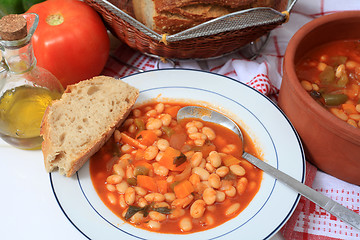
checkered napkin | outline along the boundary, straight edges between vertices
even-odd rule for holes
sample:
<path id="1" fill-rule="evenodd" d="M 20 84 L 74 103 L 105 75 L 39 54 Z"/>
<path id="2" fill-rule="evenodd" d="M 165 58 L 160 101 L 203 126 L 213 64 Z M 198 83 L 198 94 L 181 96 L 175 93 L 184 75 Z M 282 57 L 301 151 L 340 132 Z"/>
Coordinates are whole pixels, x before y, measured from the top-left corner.
<path id="1" fill-rule="evenodd" d="M 272 31 L 267 43 L 261 54 L 254 61 L 245 60 L 240 53 L 236 53 L 216 59 L 204 61 L 196 61 L 190 60 L 165 63 L 135 51 L 122 43 L 118 43 L 113 51 L 102 74 L 120 78 L 141 71 L 169 68 L 183 68 L 198 69 L 215 73 L 230 77 L 251 86 L 255 89 L 275 100 L 280 88 L 282 72 L 282 62 L 286 47 L 291 37 L 301 26 L 317 17 L 338 11 L 360 9 L 360 0 L 347 0 L 339 2 L 338 0 L 298 0 L 291 13 L 289 22 L 280 26 Z M 349 226 L 303 197 L 302 197 L 293 215 L 280 231 L 287 240 L 297 240 L 306 239 L 311 240 L 350 239 L 360 239 L 360 232 Z M 319 171 L 311 164 L 307 162 L 306 179 L 306 184 L 343 205 L 359 213 L 360 203 L 360 187 L 342 181 Z"/>
<path id="2" fill-rule="evenodd" d="M 281 81 L 281 76 L 275 72 L 275 76 L 270 76 L 272 72 L 272 66 L 264 59 L 260 60 L 260 56 L 257 61 L 251 61 L 240 58 L 241 56 L 237 53 L 218 59 L 206 61 L 195 61 L 189 60 L 172 62 L 162 62 L 157 59 L 149 57 L 133 50 L 124 44 L 122 44 L 112 55 L 109 60 L 107 65 L 104 70 L 103 74 L 109 75 L 121 78 L 139 71 L 144 71 L 156 69 L 175 68 L 182 68 L 204 70 L 230 77 L 249 85 L 266 95 L 273 95 L 279 92 Z M 132 68 L 128 65 L 138 68 L 139 70 Z M 269 79 L 273 77 L 272 80 Z"/>

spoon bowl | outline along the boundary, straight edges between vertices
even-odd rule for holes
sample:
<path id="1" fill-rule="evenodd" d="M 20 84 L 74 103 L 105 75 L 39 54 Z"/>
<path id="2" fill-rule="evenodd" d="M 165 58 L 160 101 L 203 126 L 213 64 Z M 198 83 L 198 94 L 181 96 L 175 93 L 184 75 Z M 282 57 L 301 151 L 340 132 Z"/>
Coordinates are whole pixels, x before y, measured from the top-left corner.
<path id="1" fill-rule="evenodd" d="M 329 198 L 321 194 L 285 173 L 273 167 L 269 164 L 244 151 L 242 157 L 249 162 L 266 173 L 280 181 L 319 206 L 331 214 L 337 217 L 360 231 L 360 215 L 352 211 Z M 222 114 L 213 110 L 198 106 L 187 106 L 180 109 L 177 114 L 178 121 L 188 118 L 197 118 L 207 122 L 216 123 L 228 128 L 237 134 L 241 139 L 243 144 L 243 134 L 237 124 L 229 118 Z"/>

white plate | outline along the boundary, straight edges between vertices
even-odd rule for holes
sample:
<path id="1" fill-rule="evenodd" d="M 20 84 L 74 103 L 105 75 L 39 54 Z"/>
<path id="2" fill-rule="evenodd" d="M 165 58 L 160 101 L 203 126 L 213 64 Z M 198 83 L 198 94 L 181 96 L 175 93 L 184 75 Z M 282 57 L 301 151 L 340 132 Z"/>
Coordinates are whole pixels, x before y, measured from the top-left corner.
<path id="1" fill-rule="evenodd" d="M 122 79 L 140 90 L 140 94 L 136 105 L 154 98 L 163 99 L 188 100 L 211 105 L 234 119 L 248 132 L 250 136 L 262 150 L 263 159 L 273 166 L 302 182 L 305 182 L 305 158 L 299 137 L 287 118 L 272 101 L 260 93 L 246 85 L 226 77 L 201 71 L 178 69 L 171 69 L 167 70 L 158 70 L 132 75 Z M 88 162 L 73 178 L 66 178 L 56 173 L 49 174 L 54 194 L 63 212 L 77 229 L 90 239 L 179 239 L 183 240 L 192 239 L 236 239 L 240 237 L 244 239 L 267 239 L 274 235 L 286 222 L 295 209 L 300 197 L 296 192 L 264 173 L 260 189 L 247 208 L 235 218 L 218 227 L 202 232 L 178 235 L 172 234 L 160 234 L 136 228 L 120 219 L 105 206 L 98 196 L 93 187 L 89 172 Z"/>

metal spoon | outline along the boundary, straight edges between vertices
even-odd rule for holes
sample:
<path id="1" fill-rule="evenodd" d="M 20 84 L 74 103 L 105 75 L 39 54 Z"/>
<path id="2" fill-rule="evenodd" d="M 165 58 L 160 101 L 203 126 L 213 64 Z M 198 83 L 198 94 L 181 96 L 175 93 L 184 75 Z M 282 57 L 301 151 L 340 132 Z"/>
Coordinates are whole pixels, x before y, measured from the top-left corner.
<path id="1" fill-rule="evenodd" d="M 264 161 L 260 160 L 247 152 L 243 152 L 242 157 L 266 173 L 277 179 L 293 189 L 328 212 L 333 215 L 357 229 L 360 230 L 360 215 L 352 211 L 320 193 L 309 187 L 283 172 L 273 167 Z M 182 107 L 178 112 L 177 117 L 178 121 L 187 118 L 199 118 L 205 121 L 220 124 L 236 133 L 243 141 L 243 136 L 241 131 L 237 124 L 235 124 L 232 120 L 217 112 L 206 108 L 195 106 Z"/>

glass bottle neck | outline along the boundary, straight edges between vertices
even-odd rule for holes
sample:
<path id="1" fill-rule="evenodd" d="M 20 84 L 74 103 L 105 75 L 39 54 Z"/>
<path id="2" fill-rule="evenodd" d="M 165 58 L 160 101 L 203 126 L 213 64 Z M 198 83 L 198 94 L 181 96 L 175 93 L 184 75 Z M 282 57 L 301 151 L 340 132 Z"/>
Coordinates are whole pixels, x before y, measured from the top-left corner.
<path id="1" fill-rule="evenodd" d="M 5 69 L 11 74 L 23 74 L 32 70 L 36 65 L 36 58 L 35 58 L 31 42 L 31 40 L 30 40 L 26 43 L 20 44 L 16 46 L 2 46 L 1 51 L 3 59 L 4 67 L 8 69 Z"/>
<path id="2" fill-rule="evenodd" d="M 33 13 L 27 13 L 21 15 L 27 20 L 27 31 L 28 33 L 26 37 L 18 40 L 11 41 L 7 41 L 0 38 L 0 49 L 2 57 L 1 64 L 5 69 L 5 72 L 12 74 L 22 74 L 31 71 L 36 65 L 36 59 L 33 50 L 31 40 L 34 33 L 37 27 L 39 20 L 38 15 Z M 1 67 L 0 69 L 0 75 L 1 73 Z"/>

